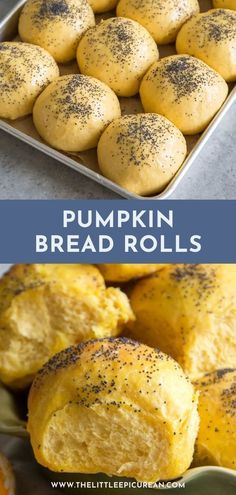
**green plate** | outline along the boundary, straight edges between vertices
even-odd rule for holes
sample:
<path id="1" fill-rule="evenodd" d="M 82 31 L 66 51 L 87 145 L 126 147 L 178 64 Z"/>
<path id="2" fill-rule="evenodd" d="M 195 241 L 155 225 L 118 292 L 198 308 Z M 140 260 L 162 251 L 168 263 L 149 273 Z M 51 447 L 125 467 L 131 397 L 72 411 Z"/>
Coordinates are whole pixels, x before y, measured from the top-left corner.
<path id="1" fill-rule="evenodd" d="M 103 474 L 97 474 L 95 475 L 55 473 L 43 468 L 42 473 L 51 481 L 60 483 L 57 488 L 61 488 L 68 493 L 77 493 L 82 495 L 96 492 L 96 495 L 127 495 L 137 493 L 144 495 L 153 494 L 154 491 L 168 491 L 169 493 L 187 495 L 236 495 L 236 471 L 224 468 L 212 466 L 201 467 L 189 469 L 182 477 L 177 480 L 172 480 L 172 489 L 169 483 L 162 483 L 155 487 L 151 488 L 133 488 L 129 487 L 121 488 L 109 487 L 108 484 L 123 482 L 135 482 L 127 478 L 109 477 Z M 24 422 L 26 397 L 13 394 L 0 385 L 0 434 L 4 434 L 29 438 L 26 428 L 26 422 Z M 85 482 L 90 484 L 88 488 L 82 488 Z M 97 487 L 93 488 L 95 482 Z M 71 487 L 65 485 L 69 483 Z M 100 483 L 100 487 L 96 484 Z M 176 487 L 179 483 L 180 487 Z"/>

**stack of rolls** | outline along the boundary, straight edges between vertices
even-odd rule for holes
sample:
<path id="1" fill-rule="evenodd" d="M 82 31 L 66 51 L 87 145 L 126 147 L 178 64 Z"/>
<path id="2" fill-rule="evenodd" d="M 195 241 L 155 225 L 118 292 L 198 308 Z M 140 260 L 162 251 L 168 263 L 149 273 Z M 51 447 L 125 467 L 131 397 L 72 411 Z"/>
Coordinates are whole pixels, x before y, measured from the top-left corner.
<path id="1" fill-rule="evenodd" d="M 99 473 L 109 476 L 126 477 L 149 483 L 178 478 L 191 466 L 215 465 L 236 469 L 235 460 L 236 443 L 235 430 L 236 378 L 235 366 L 236 356 L 235 334 L 236 316 L 236 265 L 96 265 L 16 265 L 0 280 L 0 376 L 2 381 L 13 388 L 26 387 L 33 381 L 28 400 L 28 430 L 36 460 L 51 471 L 95 475 Z M 122 290 L 105 285 L 103 274 L 108 283 L 122 284 Z"/>

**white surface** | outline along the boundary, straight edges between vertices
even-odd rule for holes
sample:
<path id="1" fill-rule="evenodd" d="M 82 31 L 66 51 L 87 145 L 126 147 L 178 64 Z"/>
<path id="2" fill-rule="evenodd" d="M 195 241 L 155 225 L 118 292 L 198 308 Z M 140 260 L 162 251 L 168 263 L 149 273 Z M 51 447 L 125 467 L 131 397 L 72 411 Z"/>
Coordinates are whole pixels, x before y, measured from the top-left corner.
<path id="1" fill-rule="evenodd" d="M 4 273 L 10 268 L 11 264 L 0 264 L 0 276 Z"/>

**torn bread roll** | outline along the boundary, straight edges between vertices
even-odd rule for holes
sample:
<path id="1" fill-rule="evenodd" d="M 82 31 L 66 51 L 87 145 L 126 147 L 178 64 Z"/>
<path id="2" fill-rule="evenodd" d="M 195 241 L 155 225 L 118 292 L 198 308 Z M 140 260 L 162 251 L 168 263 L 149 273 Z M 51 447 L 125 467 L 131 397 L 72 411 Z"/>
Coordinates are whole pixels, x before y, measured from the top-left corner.
<path id="1" fill-rule="evenodd" d="M 118 289 L 110 287 L 106 290 L 102 276 L 97 268 L 91 265 L 43 265 L 15 265 L 0 281 L 0 380 L 13 388 L 23 388 L 31 383 L 36 373 L 49 358 L 57 352 L 69 346 L 88 339 L 119 335 L 125 325 L 133 316 L 127 296 Z"/>
<path id="2" fill-rule="evenodd" d="M 28 427 L 35 456 L 38 462 L 53 471 L 81 473 L 104 473 L 108 475 L 131 477 L 141 481 L 155 482 L 160 479 L 171 479 L 180 476 L 189 466 L 192 460 L 194 444 L 198 429 L 197 394 L 180 367 L 173 359 L 159 351 L 124 338 L 89 341 L 77 347 L 72 347 L 53 357 L 38 374 L 31 389 L 29 399 L 29 416 Z"/>
<path id="3" fill-rule="evenodd" d="M 236 373 L 236 369 L 230 368 L 220 369 L 213 372 L 201 376 L 195 384 L 200 393 L 199 402 L 200 427 L 195 449 L 194 464 L 199 466 L 208 465 L 213 465 L 220 466 L 236 470 Z"/>

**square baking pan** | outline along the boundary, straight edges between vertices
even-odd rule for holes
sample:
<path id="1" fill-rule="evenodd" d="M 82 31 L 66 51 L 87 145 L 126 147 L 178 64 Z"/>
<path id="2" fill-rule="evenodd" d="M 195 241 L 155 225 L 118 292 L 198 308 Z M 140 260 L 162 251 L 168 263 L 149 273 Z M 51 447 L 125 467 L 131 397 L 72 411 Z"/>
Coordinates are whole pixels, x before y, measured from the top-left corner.
<path id="1" fill-rule="evenodd" d="M 49 146 L 42 141 L 33 125 L 32 116 L 28 116 L 22 119 L 15 121 L 0 119 L 0 128 L 6 132 L 68 166 L 95 181 L 101 185 L 128 199 L 165 199 L 172 194 L 192 165 L 200 152 L 210 138 L 212 134 L 232 105 L 236 100 L 236 86 L 231 84 L 228 98 L 223 105 L 203 134 L 186 137 L 188 149 L 188 155 L 181 167 L 164 190 L 156 195 L 145 197 L 134 194 L 116 184 L 102 175 L 99 168 L 95 149 L 76 154 L 69 154 L 58 151 Z M 0 7 L 0 41 L 11 40 L 15 39 L 17 35 L 17 25 L 20 12 L 26 0 L 2 0 Z M 120 98 L 120 101 L 123 114 L 132 113 L 138 113 L 143 111 L 139 97 L 131 98 Z M 70 73 L 78 73 L 78 67 L 76 63 L 60 67 L 61 74 Z M 159 48 L 161 57 L 170 55 L 175 53 L 174 45 L 167 45 Z M 203 11 L 207 10 L 211 8 L 211 2 L 208 0 L 199 0 Z M 102 16 L 97 16 L 98 19 L 110 17 L 113 14 L 109 13 Z"/>

